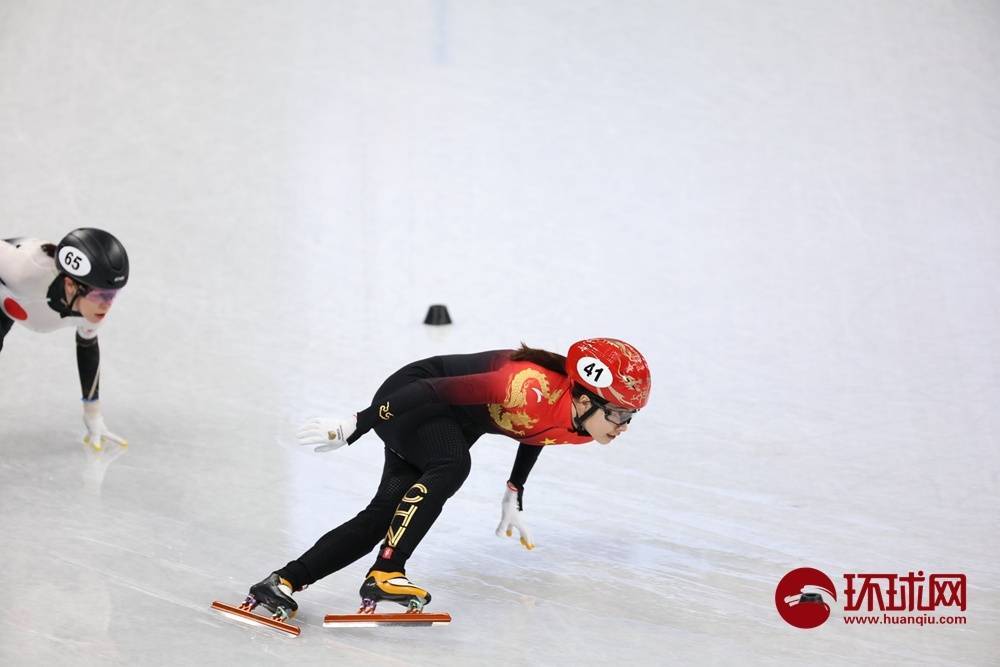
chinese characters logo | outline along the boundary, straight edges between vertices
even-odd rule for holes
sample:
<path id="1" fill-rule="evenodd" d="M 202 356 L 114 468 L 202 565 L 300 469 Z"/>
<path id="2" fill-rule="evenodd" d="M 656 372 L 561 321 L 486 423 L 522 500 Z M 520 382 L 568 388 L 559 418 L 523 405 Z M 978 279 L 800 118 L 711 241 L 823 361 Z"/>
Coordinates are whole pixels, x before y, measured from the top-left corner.
<path id="1" fill-rule="evenodd" d="M 964 573 L 933 573 L 925 576 L 922 570 L 905 574 L 889 573 L 847 573 L 843 575 L 844 589 L 843 621 L 847 624 L 864 625 L 913 624 L 920 626 L 938 624 L 966 624 L 965 613 L 967 606 L 967 579 Z M 783 577 L 776 588 L 775 603 L 780 616 L 791 625 L 804 629 L 815 628 L 827 621 L 831 614 L 831 606 L 837 599 L 837 592 L 831 579 L 822 572 L 813 568 L 797 568 Z M 931 615 L 939 610 L 958 612 L 962 615 L 950 616 Z"/>

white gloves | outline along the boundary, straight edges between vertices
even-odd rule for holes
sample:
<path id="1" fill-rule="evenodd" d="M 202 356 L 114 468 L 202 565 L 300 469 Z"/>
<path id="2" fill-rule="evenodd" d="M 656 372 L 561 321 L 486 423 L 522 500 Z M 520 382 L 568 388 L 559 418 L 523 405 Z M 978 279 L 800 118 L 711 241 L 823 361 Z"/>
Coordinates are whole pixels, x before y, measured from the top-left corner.
<path id="1" fill-rule="evenodd" d="M 114 443 L 122 447 L 127 447 L 128 443 L 125 439 L 108 430 L 101 415 L 99 401 L 83 401 L 83 419 L 87 432 L 82 441 L 96 451 L 102 450 L 107 443 Z"/>
<path id="2" fill-rule="evenodd" d="M 315 418 L 311 419 L 301 426 L 296 436 L 301 446 L 314 446 L 314 452 L 321 453 L 337 449 L 347 444 L 347 440 L 356 430 L 357 422 L 356 415 L 346 418 L 337 419 L 329 418 Z"/>
<path id="3" fill-rule="evenodd" d="M 495 532 L 496 536 L 511 536 L 514 528 L 518 530 L 521 545 L 531 551 L 535 546 L 529 535 L 521 517 L 522 511 L 519 507 L 519 491 L 508 482 L 502 501 L 502 515 L 501 520 Z"/>

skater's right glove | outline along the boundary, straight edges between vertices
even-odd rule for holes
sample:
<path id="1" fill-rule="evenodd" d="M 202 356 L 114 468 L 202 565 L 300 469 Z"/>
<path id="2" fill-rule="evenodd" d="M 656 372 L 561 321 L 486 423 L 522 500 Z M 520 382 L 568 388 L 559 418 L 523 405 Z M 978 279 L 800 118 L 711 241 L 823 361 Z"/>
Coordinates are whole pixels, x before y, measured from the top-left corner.
<path id="1" fill-rule="evenodd" d="M 355 433 L 357 422 L 356 416 L 341 419 L 321 418 L 313 418 L 306 422 L 300 429 L 296 436 L 301 446 L 314 446 L 314 452 L 321 453 L 337 449 L 354 441 L 351 437 Z"/>
<path id="2" fill-rule="evenodd" d="M 514 528 L 518 530 L 521 545 L 530 550 L 535 547 L 521 518 L 522 514 L 523 487 L 519 487 L 508 481 L 506 490 L 502 500 L 502 515 L 500 523 L 494 533 L 498 536 L 511 536 Z"/>

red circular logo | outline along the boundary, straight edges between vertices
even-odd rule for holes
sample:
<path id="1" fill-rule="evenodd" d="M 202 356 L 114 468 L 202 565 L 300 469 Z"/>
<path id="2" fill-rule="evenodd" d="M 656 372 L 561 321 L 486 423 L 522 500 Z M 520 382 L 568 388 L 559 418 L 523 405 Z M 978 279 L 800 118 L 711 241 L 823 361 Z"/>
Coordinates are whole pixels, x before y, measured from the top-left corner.
<path id="1" fill-rule="evenodd" d="M 3 302 L 3 309 L 14 319 L 23 321 L 27 319 L 27 314 L 19 304 L 11 298 L 7 297 Z"/>
<path id="2" fill-rule="evenodd" d="M 798 568 L 785 575 L 778 584 L 775 593 L 775 604 L 779 614 L 790 625 L 804 629 L 814 628 L 824 623 L 830 616 L 830 602 L 836 600 L 836 591 L 831 579 L 821 571 L 813 568 Z"/>

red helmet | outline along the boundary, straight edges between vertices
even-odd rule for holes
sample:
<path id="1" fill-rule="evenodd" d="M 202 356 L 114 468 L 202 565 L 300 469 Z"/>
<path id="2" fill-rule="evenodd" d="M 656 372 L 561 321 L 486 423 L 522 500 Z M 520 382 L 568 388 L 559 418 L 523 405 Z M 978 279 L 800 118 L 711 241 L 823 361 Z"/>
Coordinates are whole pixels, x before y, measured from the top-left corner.
<path id="1" fill-rule="evenodd" d="M 568 376 L 589 392 L 610 403 L 627 409 L 638 410 L 647 404 L 651 387 L 651 377 L 647 362 L 637 349 L 624 341 L 608 338 L 594 338 L 576 342 L 568 349 L 566 369 Z"/>

